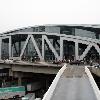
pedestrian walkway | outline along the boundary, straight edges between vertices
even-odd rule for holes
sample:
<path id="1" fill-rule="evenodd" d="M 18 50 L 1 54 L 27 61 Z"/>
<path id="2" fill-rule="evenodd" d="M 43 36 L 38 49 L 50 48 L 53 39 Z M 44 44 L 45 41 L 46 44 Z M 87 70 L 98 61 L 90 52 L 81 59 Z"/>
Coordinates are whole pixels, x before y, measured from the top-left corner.
<path id="1" fill-rule="evenodd" d="M 45 95 L 43 99 L 44 100 L 100 100 L 100 92 L 90 72 L 88 68 L 86 67 L 72 67 L 74 66 L 66 67 L 64 66 L 58 73 L 51 86 Z M 63 71 L 63 72 L 60 71 L 64 70 Z"/>

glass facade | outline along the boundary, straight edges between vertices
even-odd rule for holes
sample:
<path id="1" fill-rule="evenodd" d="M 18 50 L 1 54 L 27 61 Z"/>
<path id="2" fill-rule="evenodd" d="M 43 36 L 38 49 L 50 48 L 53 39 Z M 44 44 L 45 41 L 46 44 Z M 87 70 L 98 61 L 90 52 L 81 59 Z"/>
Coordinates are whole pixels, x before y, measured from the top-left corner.
<path id="1" fill-rule="evenodd" d="M 33 27 L 33 32 L 45 32 L 45 26 L 40 26 L 38 27 Z"/>
<path id="2" fill-rule="evenodd" d="M 12 38 L 12 56 L 15 57 L 19 57 L 22 49 L 24 45 L 28 35 L 16 34 L 18 35 L 13 35 Z"/>
<path id="3" fill-rule="evenodd" d="M 1 50 L 1 55 L 2 53 L 1 58 L 4 59 L 8 59 L 9 57 L 9 39 L 7 37 L 6 39 L 2 39 Z"/>
<path id="4" fill-rule="evenodd" d="M 45 59 L 48 61 L 53 61 L 57 59 L 55 57 L 54 54 L 50 48 L 48 43 L 45 41 Z M 60 54 L 60 48 L 59 41 L 60 43 L 60 38 L 56 36 L 57 37 L 53 36 L 48 36 L 48 38 L 50 42 L 53 46 L 58 54 L 59 56 Z"/>
<path id="5" fill-rule="evenodd" d="M 64 45 L 63 49 L 64 51 L 63 56 L 66 60 L 71 59 L 69 60 L 74 60 L 75 56 L 75 43 L 70 41 L 69 43 L 68 41 L 64 40 L 64 44 L 62 45 Z"/>
<path id="6" fill-rule="evenodd" d="M 63 27 L 60 27 L 60 33 L 62 34 L 71 35 L 75 35 L 75 32 L 74 28 L 65 26 L 61 26 Z"/>
<path id="7" fill-rule="evenodd" d="M 24 52 L 23 57 L 23 58 L 30 59 L 32 57 L 36 56 L 37 54 L 34 47 L 31 39 L 28 41 L 28 43 Z"/>

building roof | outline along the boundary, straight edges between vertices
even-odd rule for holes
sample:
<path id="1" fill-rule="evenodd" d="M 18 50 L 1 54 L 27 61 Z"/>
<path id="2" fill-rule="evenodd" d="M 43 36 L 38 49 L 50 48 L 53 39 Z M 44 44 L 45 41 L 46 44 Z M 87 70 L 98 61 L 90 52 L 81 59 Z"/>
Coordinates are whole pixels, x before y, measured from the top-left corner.
<path id="1" fill-rule="evenodd" d="M 79 27 L 84 28 L 86 28 L 95 29 L 93 30 L 98 29 L 96 30 L 100 29 L 100 24 L 47 24 L 43 25 L 38 25 L 26 27 L 15 29 L 14 30 L 10 30 L 6 32 L 0 33 L 2 34 L 6 34 L 15 32 L 26 29 L 31 28 L 37 27 L 40 26 L 56 26 L 60 27 L 64 26 L 68 27 L 66 26 L 70 27 L 74 27 L 81 28 Z"/>

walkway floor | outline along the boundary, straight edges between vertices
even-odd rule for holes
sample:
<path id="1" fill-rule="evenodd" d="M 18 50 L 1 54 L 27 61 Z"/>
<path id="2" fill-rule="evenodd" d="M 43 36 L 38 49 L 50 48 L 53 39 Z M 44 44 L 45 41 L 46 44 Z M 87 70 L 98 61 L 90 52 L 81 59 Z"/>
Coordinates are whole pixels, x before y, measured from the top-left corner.
<path id="1" fill-rule="evenodd" d="M 70 67 L 66 69 L 61 76 L 54 91 L 51 99 L 49 100 L 97 100 L 94 92 L 92 87 L 91 86 L 91 85 L 89 81 L 88 77 L 85 72 L 85 68 Z"/>

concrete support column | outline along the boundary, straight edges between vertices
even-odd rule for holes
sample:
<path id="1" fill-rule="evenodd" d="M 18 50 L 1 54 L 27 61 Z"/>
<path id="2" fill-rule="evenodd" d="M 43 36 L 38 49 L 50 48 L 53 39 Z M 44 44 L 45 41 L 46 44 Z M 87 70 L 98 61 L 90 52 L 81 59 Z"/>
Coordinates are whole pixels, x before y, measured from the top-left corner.
<path id="1" fill-rule="evenodd" d="M 21 86 L 22 84 L 22 77 L 20 76 L 18 76 L 18 86 Z"/>
<path id="2" fill-rule="evenodd" d="M 6 85 L 5 78 L 3 78 L 2 83 L 2 87 L 3 89 Z"/>
<path id="3" fill-rule="evenodd" d="M 13 76 L 13 73 L 12 69 L 9 69 L 9 76 Z"/>
<path id="4" fill-rule="evenodd" d="M 79 46 L 77 40 L 75 43 L 75 60 L 79 60 Z"/>
<path id="5" fill-rule="evenodd" d="M 21 86 L 22 84 L 22 78 L 23 74 L 20 72 L 14 73 L 17 75 L 14 75 L 18 77 L 18 86 Z"/>
<path id="6" fill-rule="evenodd" d="M 13 77 L 17 78 L 18 80 L 17 79 L 18 86 L 21 86 L 22 85 L 22 81 L 23 73 L 21 72 L 14 72 L 14 71 L 11 73 Z"/>

